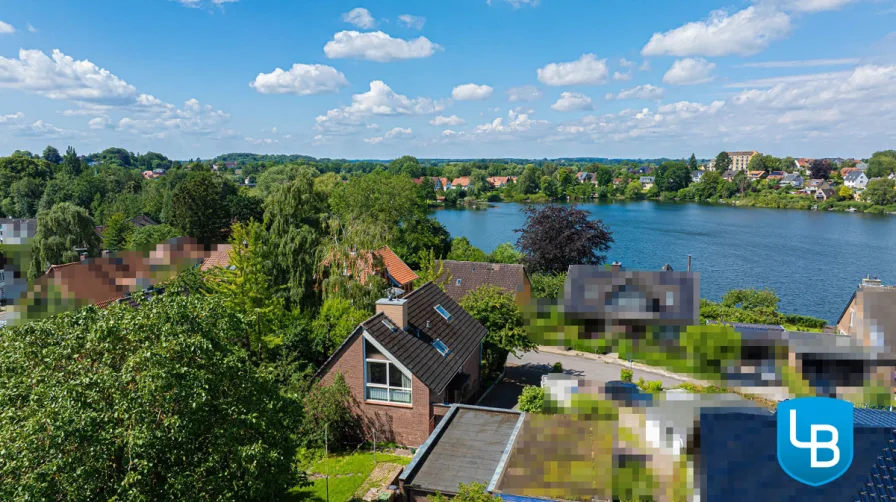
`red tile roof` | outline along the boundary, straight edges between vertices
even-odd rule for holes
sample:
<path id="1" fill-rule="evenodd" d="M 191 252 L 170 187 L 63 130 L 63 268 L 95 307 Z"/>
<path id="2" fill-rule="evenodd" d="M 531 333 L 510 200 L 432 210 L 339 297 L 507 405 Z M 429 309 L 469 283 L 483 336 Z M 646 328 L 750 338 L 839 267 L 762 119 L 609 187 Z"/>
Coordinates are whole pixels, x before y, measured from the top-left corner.
<path id="1" fill-rule="evenodd" d="M 220 244 L 208 256 L 201 265 L 201 271 L 207 271 L 216 267 L 227 268 L 230 264 L 230 252 L 233 250 L 232 245 L 228 244 Z"/>
<path id="2" fill-rule="evenodd" d="M 461 177 L 455 178 L 451 183 L 453 187 L 459 187 L 457 186 L 464 187 L 469 186 L 470 182 L 470 177 L 468 176 L 463 176 Z"/>
<path id="3" fill-rule="evenodd" d="M 397 282 L 402 285 L 410 283 L 419 278 L 415 272 L 406 264 L 387 246 L 376 251 L 377 255 L 381 258 L 390 276 Z"/>

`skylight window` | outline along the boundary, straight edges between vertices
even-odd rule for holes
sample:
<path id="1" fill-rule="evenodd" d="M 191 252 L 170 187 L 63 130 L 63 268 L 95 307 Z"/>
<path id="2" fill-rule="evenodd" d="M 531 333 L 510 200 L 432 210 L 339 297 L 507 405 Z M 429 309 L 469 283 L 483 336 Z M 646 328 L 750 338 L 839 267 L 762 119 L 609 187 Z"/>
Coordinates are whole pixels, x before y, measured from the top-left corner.
<path id="1" fill-rule="evenodd" d="M 443 356 L 446 357 L 450 354 L 450 350 L 441 340 L 437 339 L 432 342 L 433 347 Z"/>
<path id="2" fill-rule="evenodd" d="M 397 331 L 397 330 L 396 326 L 391 323 L 388 319 L 384 319 L 382 322 L 389 330 L 393 332 Z"/>
<path id="3" fill-rule="evenodd" d="M 433 308 L 447 321 L 451 321 L 453 317 L 445 308 L 440 305 L 437 305 Z"/>
<path id="4" fill-rule="evenodd" d="M 456 285 L 459 286 L 461 285 L 462 279 L 458 278 L 456 281 Z"/>

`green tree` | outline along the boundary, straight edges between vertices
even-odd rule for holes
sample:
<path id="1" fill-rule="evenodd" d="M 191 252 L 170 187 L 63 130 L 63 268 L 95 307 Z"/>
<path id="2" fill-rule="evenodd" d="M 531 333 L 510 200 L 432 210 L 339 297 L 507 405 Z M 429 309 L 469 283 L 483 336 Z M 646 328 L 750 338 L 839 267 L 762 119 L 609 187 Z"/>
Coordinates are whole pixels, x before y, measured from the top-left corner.
<path id="1" fill-rule="evenodd" d="M 196 238 L 200 242 L 206 244 L 220 241 L 223 233 L 230 221 L 229 209 L 221 183 L 222 180 L 216 179 L 215 175 L 209 172 L 201 172 L 191 175 L 186 181 L 175 188 L 171 196 L 170 208 L 168 212 L 168 223 L 182 231 L 185 235 Z"/>
<path id="2" fill-rule="evenodd" d="M 688 167 L 690 171 L 695 171 L 699 168 L 697 160 L 694 153 L 693 155 L 693 152 L 688 162 Z"/>
<path id="3" fill-rule="evenodd" d="M 353 395 L 342 374 L 337 374 L 328 385 L 314 384 L 304 399 L 305 414 L 300 433 L 307 447 L 323 448 L 326 441 L 331 449 L 340 449 L 352 444 L 357 444 L 359 433 L 362 429 L 356 416 L 352 411 Z"/>
<path id="4" fill-rule="evenodd" d="M 152 249 L 158 244 L 183 235 L 180 231 L 166 224 L 151 225 L 135 229 L 130 234 L 126 245 L 127 249 L 145 251 Z"/>
<path id="5" fill-rule="evenodd" d="M 300 411 L 280 391 L 271 379 L 260 374 L 234 340 L 242 329 L 238 317 L 219 301 L 199 295 L 183 297 L 172 294 L 158 297 L 136 309 L 123 305 L 100 309 L 92 307 L 0 331 L 0 451 L 4 452 L 0 468 L 0 499 L 167 500 L 270 500 L 282 497 L 295 479 L 292 463 L 296 451 L 294 419 Z"/>
<path id="6" fill-rule="evenodd" d="M 715 160 L 715 165 L 714 170 L 720 173 L 723 173 L 731 167 L 732 161 L 728 153 L 723 151 L 719 153 Z"/>
<path id="7" fill-rule="evenodd" d="M 555 299 L 560 298 L 563 294 L 567 273 L 554 274 L 534 273 L 530 277 L 533 298 L 544 299 Z"/>
<path id="8" fill-rule="evenodd" d="M 447 259 L 457 261 L 486 262 L 488 258 L 485 252 L 471 244 L 469 240 L 465 237 L 459 237 L 452 240 L 451 250 L 448 254 Z"/>
<path id="9" fill-rule="evenodd" d="M 512 243 L 501 243 L 487 256 L 487 261 L 494 263 L 514 264 L 521 263 L 523 257 L 521 252 L 514 247 Z"/>
<path id="10" fill-rule="evenodd" d="M 276 295 L 276 289 L 272 289 L 272 280 L 269 274 L 269 264 L 271 260 L 271 249 L 265 245 L 267 236 L 262 224 L 254 221 L 247 224 L 233 224 L 230 242 L 232 249 L 229 254 L 230 267 L 213 269 L 211 273 L 213 280 L 207 281 L 213 292 L 222 298 L 227 306 L 241 317 L 246 329 L 240 338 L 243 347 L 254 357 L 260 360 L 265 356 L 265 352 L 281 344 L 280 332 L 289 321 L 282 298 Z"/>
<path id="11" fill-rule="evenodd" d="M 356 230 L 359 235 L 349 236 L 360 249 L 374 249 L 391 242 L 396 238 L 402 224 L 419 215 L 425 215 L 428 206 L 421 197 L 414 182 L 406 176 L 381 173 L 374 173 L 369 175 L 356 177 L 336 189 L 330 197 L 330 203 L 334 213 L 339 217 L 345 231 Z"/>
<path id="12" fill-rule="evenodd" d="M 535 166 L 530 164 L 526 166 L 523 172 L 518 179 L 518 190 L 520 194 L 527 195 L 533 194 L 538 192 L 540 188 L 540 176 L 538 170 Z"/>
<path id="13" fill-rule="evenodd" d="M 521 411 L 531 413 L 543 413 L 545 406 L 545 391 L 543 387 L 529 385 L 524 388 L 518 399 L 518 409 Z"/>
<path id="14" fill-rule="evenodd" d="M 896 150 L 886 150 L 884 151 L 875 152 L 868 161 L 868 168 L 865 174 L 870 178 L 881 177 L 885 177 L 894 172 L 896 172 Z"/>
<path id="15" fill-rule="evenodd" d="M 662 191 L 667 192 L 676 192 L 682 189 L 686 188 L 690 185 L 692 176 L 691 171 L 686 165 L 680 162 L 672 162 L 660 167 L 665 167 L 662 171 L 662 176 L 657 177 L 655 185 Z"/>
<path id="16" fill-rule="evenodd" d="M 275 190 L 265 203 L 264 223 L 269 239 L 273 284 L 285 287 L 284 293 L 287 299 L 287 307 L 313 308 L 318 305 L 319 298 L 314 288 L 315 271 L 322 258 L 322 242 L 326 231 L 325 221 L 327 210 L 324 195 L 314 189 L 313 181 L 309 175 L 302 175 L 294 181 Z"/>
<path id="17" fill-rule="evenodd" d="M 867 186 L 862 195 L 865 200 L 875 205 L 886 206 L 884 205 L 896 204 L 896 190 L 894 190 L 894 185 L 896 181 L 887 179 L 876 179 L 868 182 Z"/>
<path id="18" fill-rule="evenodd" d="M 401 174 L 413 178 L 419 178 L 422 174 L 422 168 L 418 160 L 412 156 L 407 155 L 391 161 L 388 167 L 388 172 L 391 174 Z"/>
<path id="19" fill-rule="evenodd" d="M 600 166 L 596 172 L 596 180 L 598 185 L 602 187 L 606 187 L 612 185 L 613 175 L 613 171 L 609 168 L 605 166 Z"/>
<path id="20" fill-rule="evenodd" d="M 458 493 L 452 498 L 443 497 L 438 491 L 431 499 L 432 502 L 448 502 L 452 501 L 463 502 L 501 502 L 502 498 L 500 496 L 489 493 L 485 484 L 481 483 L 472 483 L 468 484 L 462 483 L 459 486 Z"/>
<path id="21" fill-rule="evenodd" d="M 415 286 L 418 288 L 428 282 L 432 282 L 440 288 L 444 290 L 446 285 L 451 281 L 451 275 L 445 270 L 444 263 L 436 257 L 434 250 L 430 250 L 426 257 L 421 261 L 419 270 L 417 272 L 418 278 L 415 282 Z"/>
<path id="22" fill-rule="evenodd" d="M 535 345 L 526 334 L 522 312 L 514 301 L 514 296 L 495 286 L 486 285 L 468 293 L 462 298 L 460 303 L 462 307 L 482 324 L 489 332 L 483 344 L 483 367 L 488 374 L 500 373 L 505 365 L 509 353 L 516 355 L 534 349 Z"/>
<path id="23" fill-rule="evenodd" d="M 769 171 L 768 167 L 766 164 L 766 157 L 760 154 L 752 156 L 749 162 L 748 167 L 748 171 Z"/>
<path id="24" fill-rule="evenodd" d="M 76 248 L 85 250 L 89 257 L 96 257 L 100 255 L 100 238 L 96 231 L 94 222 L 86 210 L 69 203 L 60 203 L 48 211 L 39 213 L 37 231 L 32 242 L 32 259 L 29 277 L 35 278 L 43 274 L 50 265 L 67 263 L 78 261 L 80 257 Z"/>
<path id="25" fill-rule="evenodd" d="M 48 145 L 44 150 L 42 156 L 43 159 L 53 164 L 58 164 L 62 163 L 62 157 L 59 151 L 54 146 Z"/>
<path id="26" fill-rule="evenodd" d="M 637 181 L 631 181 L 626 187 L 624 192 L 627 199 L 634 200 L 639 200 L 644 198 L 644 194 L 643 192 L 641 183 Z"/>
<path id="27" fill-rule="evenodd" d="M 748 289 L 737 289 L 728 291 L 722 298 L 722 305 L 726 307 L 742 308 L 750 310 L 755 309 L 768 309 L 772 311 L 777 311 L 780 299 L 773 290 L 769 289 L 758 290 Z"/>
<path id="28" fill-rule="evenodd" d="M 103 230 L 103 247 L 111 252 L 116 252 L 125 249 L 130 236 L 135 229 L 134 225 L 121 213 L 115 213 L 107 222 Z"/>
<path id="29" fill-rule="evenodd" d="M 325 300 L 317 316 L 312 323 L 314 353 L 317 354 L 317 359 L 313 362 L 317 365 L 322 364 L 354 331 L 359 324 L 371 316 L 368 312 L 355 308 L 348 299 L 336 297 L 332 297 Z"/>
<path id="30" fill-rule="evenodd" d="M 451 249 L 451 237 L 447 229 L 439 221 L 421 214 L 416 214 L 403 222 L 396 236 L 390 244 L 393 249 L 412 269 L 418 267 L 422 258 L 431 250 L 440 258 L 445 257 Z"/>
<path id="31" fill-rule="evenodd" d="M 302 176 L 316 176 L 317 172 L 313 167 L 302 164 L 286 164 L 271 167 L 265 170 L 257 177 L 255 189 L 262 199 L 266 199 L 277 187 L 287 184 L 297 179 Z"/>
<path id="32" fill-rule="evenodd" d="M 65 154 L 62 160 L 62 171 L 72 176 L 78 176 L 82 170 L 82 164 L 74 148 L 70 146 L 68 146 Z"/>
<path id="33" fill-rule="evenodd" d="M 848 186 L 844 185 L 842 185 L 839 190 L 839 196 L 844 199 L 849 200 L 853 199 L 853 192 Z"/>
<path id="34" fill-rule="evenodd" d="M 700 183 L 695 184 L 695 197 L 700 200 L 714 199 L 717 195 L 721 187 L 724 183 L 724 179 L 721 176 L 718 171 L 710 171 L 705 173 L 700 182 Z"/>
<path id="35" fill-rule="evenodd" d="M 559 185 L 555 179 L 544 175 L 541 179 L 540 186 L 542 193 L 547 197 L 552 200 L 557 199 L 560 195 Z"/>

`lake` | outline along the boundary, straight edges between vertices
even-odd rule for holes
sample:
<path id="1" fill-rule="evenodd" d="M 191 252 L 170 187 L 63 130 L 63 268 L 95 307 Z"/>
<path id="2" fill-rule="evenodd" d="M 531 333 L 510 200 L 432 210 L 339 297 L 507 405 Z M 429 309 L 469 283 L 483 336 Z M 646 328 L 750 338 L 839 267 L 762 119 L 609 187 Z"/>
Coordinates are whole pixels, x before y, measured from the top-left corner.
<path id="1" fill-rule="evenodd" d="M 620 261 L 628 269 L 658 270 L 667 262 L 676 270 L 687 270 L 687 256 L 692 255 L 692 270 L 700 273 L 701 297 L 716 301 L 729 289 L 771 287 L 781 299 L 780 311 L 818 317 L 835 324 L 861 279 L 866 275 L 879 276 L 886 285 L 896 283 L 896 217 L 847 213 L 733 207 L 688 203 L 632 202 L 579 204 L 589 213 L 609 226 L 615 241 L 607 255 L 607 262 Z M 520 204 L 497 203 L 487 210 L 436 210 L 435 217 L 455 236 L 465 236 L 476 246 L 489 253 L 502 242 L 516 242 L 518 234 L 513 231 L 525 223 Z"/>

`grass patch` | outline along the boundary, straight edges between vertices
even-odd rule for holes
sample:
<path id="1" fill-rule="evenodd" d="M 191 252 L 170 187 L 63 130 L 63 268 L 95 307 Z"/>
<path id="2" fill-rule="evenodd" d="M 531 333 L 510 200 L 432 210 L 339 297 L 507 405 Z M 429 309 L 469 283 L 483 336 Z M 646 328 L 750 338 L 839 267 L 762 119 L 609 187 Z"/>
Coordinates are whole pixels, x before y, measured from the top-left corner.
<path id="1" fill-rule="evenodd" d="M 350 500 L 355 492 L 360 488 L 375 466 L 372 452 L 360 452 L 344 456 L 335 456 L 321 460 L 312 465 L 307 471 L 309 478 L 313 478 L 318 476 L 329 475 L 329 501 L 334 502 L 342 502 Z M 305 487 L 296 487 L 290 490 L 292 500 L 327 501 L 327 480 L 321 477 L 312 481 L 312 485 Z M 411 457 L 377 453 L 376 457 L 377 463 L 390 463 L 402 465 L 406 465 L 410 462 Z"/>

